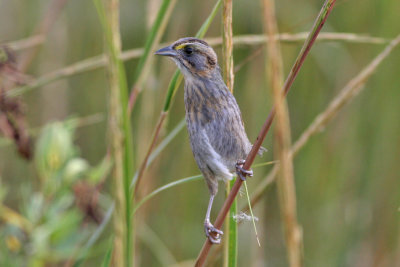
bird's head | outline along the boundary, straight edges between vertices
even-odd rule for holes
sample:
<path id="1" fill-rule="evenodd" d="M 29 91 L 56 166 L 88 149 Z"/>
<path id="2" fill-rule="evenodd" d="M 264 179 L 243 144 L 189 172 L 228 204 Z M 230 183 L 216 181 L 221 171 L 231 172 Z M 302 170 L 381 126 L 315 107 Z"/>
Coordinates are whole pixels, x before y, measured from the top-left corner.
<path id="1" fill-rule="evenodd" d="M 155 52 L 156 56 L 157 55 L 167 56 L 172 58 L 185 76 L 187 78 L 201 78 L 210 77 L 214 72 L 214 71 L 219 69 L 217 63 L 217 58 L 216 54 L 212 48 L 204 41 L 196 38 L 190 37 L 186 37 L 178 40 L 171 45 L 163 48 Z"/>

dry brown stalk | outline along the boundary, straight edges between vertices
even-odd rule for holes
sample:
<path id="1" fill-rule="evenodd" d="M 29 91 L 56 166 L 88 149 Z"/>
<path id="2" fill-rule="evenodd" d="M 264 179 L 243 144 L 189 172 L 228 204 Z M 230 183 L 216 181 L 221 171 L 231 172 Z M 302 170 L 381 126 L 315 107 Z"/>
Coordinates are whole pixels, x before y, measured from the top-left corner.
<path id="1" fill-rule="evenodd" d="M 390 41 L 384 38 L 374 37 L 351 33 L 334 33 L 327 32 L 319 34 L 318 41 L 342 41 L 352 43 L 377 44 L 384 44 Z M 16 51 L 27 49 L 42 44 L 45 40 L 45 36 L 39 34 L 19 40 L 8 42 L 2 44 Z M 232 38 L 235 45 L 252 45 L 265 44 L 268 38 L 264 35 L 239 35 Z M 274 38 L 286 43 L 294 43 L 304 41 L 307 36 L 307 32 L 302 32 L 300 33 L 285 33 L 279 34 Z M 142 54 L 136 52 L 144 50 L 140 48 L 138 49 L 132 49 L 123 52 L 122 57 L 123 60 L 128 60 L 139 56 Z M 222 38 L 220 37 L 205 38 L 209 44 L 215 46 L 222 44 Z M 163 47 L 171 42 L 159 44 L 159 47 Z"/>
<path id="2" fill-rule="evenodd" d="M 261 54 L 263 50 L 263 48 L 264 47 L 260 46 L 248 56 L 240 62 L 235 66 L 234 71 L 235 74 L 245 65 L 250 62 L 251 62 Z"/>
<path id="3" fill-rule="evenodd" d="M 45 74 L 29 83 L 25 86 L 15 88 L 7 91 L 6 94 L 7 96 L 14 97 L 22 94 L 35 88 L 41 87 L 54 81 L 74 75 L 80 73 L 101 67 L 107 66 L 108 62 L 106 55 L 102 55 L 98 56 L 87 59 L 58 70 Z"/>
<path id="4" fill-rule="evenodd" d="M 45 74 L 30 82 L 24 86 L 11 89 L 7 93 L 8 96 L 16 96 L 31 90 L 61 79 L 74 75 L 106 66 L 108 63 L 106 55 L 99 55 L 94 57 L 88 58 L 58 70 Z M 349 33 L 321 33 L 319 36 L 318 41 L 338 41 L 353 42 L 371 44 L 383 44 L 387 42 L 386 39 L 375 37 L 371 37 Z M 232 37 L 234 45 L 258 45 L 265 44 L 267 40 L 266 35 L 245 35 Z M 305 40 L 306 33 L 299 33 L 297 34 L 279 34 L 276 38 L 283 42 L 301 42 Z M 125 61 L 138 58 L 143 54 L 144 50 L 143 47 L 122 52 L 120 58 Z M 221 36 L 216 38 L 209 38 L 205 40 L 211 45 L 217 46 L 222 44 L 222 40 Z M 136 100 L 137 94 L 131 94 L 130 105 L 133 106 L 133 104 Z M 172 43 L 170 42 L 160 44 L 160 48 Z M 12 46 L 12 42 L 8 44 Z M 135 93 L 139 93 L 137 89 Z"/>
<path id="5" fill-rule="evenodd" d="M 340 33 L 327 32 L 321 33 L 318 37 L 318 41 L 342 41 L 352 43 L 360 43 L 379 44 L 383 44 L 388 42 L 389 40 L 382 38 L 376 37 L 372 37 L 367 35 L 363 35 L 351 33 Z M 241 35 L 233 37 L 233 43 L 236 45 L 257 45 L 266 44 L 268 41 L 268 37 L 265 35 Z M 289 43 L 295 43 L 304 41 L 308 37 L 308 32 L 292 33 L 282 33 L 274 35 L 274 39 L 282 42 Z M 206 39 L 210 45 L 220 45 L 222 41 L 222 37 L 214 37 Z"/>
<path id="6" fill-rule="evenodd" d="M 313 26 L 312 30 L 306 40 L 288 76 L 283 87 L 283 94 L 286 95 L 291 87 L 304 61 L 324 24 L 334 5 L 335 0 L 326 0 Z M 245 170 L 249 170 L 257 154 L 259 149 L 267 134 L 271 126 L 275 113 L 275 108 L 272 108 L 256 140 L 253 145 L 252 149 L 249 154 L 243 167 Z M 241 179 L 236 179 L 231 191 L 223 205 L 214 224 L 216 228 L 220 229 L 225 218 L 243 182 Z M 196 266 L 203 266 L 207 256 L 211 248 L 212 244 L 207 238 L 197 258 Z"/>
<path id="7" fill-rule="evenodd" d="M 396 48 L 400 43 L 400 34 L 396 38 L 391 41 L 379 55 L 356 76 L 346 84 L 337 96 L 333 99 L 325 110 L 318 115 L 297 140 L 292 147 L 291 152 L 293 156 L 296 156 L 299 151 L 302 149 L 312 136 L 318 133 L 337 115 L 339 111 L 357 95 L 363 88 L 369 77 L 373 74 L 384 59 L 388 57 L 395 47 Z M 251 203 L 253 206 L 258 202 L 263 195 L 266 189 L 275 179 L 279 169 L 279 164 L 276 164 L 265 179 L 264 179 L 259 183 L 258 188 L 253 195 Z"/>
<path id="8" fill-rule="evenodd" d="M 230 91 L 233 92 L 234 82 L 234 78 L 233 65 L 234 67 L 233 58 L 233 44 L 232 21 L 232 0 L 224 0 L 223 5 L 223 28 L 222 49 L 223 57 L 224 61 L 223 68 L 224 79 L 227 86 Z"/>
<path id="9" fill-rule="evenodd" d="M 56 20 L 59 16 L 61 12 L 68 0 L 53 0 L 49 8 L 43 18 L 43 19 L 37 27 L 34 34 L 40 36 L 45 39 L 48 33 Z M 39 50 L 37 46 L 26 52 L 20 59 L 19 62 L 19 69 L 24 73 L 28 67 Z"/>
<path id="10" fill-rule="evenodd" d="M 281 209 L 281 215 L 285 228 L 286 243 L 288 252 L 289 263 L 291 267 L 298 267 L 302 266 L 302 238 L 301 229 L 297 221 L 296 200 L 292 156 L 290 152 L 291 140 L 291 135 L 287 104 L 282 94 L 283 74 L 283 65 L 279 42 L 272 37 L 278 32 L 278 28 L 275 13 L 275 5 L 274 0 L 264 0 L 264 27 L 268 37 L 267 50 L 267 74 L 270 79 L 276 113 L 275 141 L 274 143 L 277 153 L 276 158 L 280 160 L 280 165 L 278 184 L 278 190 Z"/>
<path id="11" fill-rule="evenodd" d="M 4 46 L 8 47 L 14 51 L 24 50 L 25 49 L 42 44 L 45 40 L 45 38 L 44 36 L 39 34 L 40 35 L 35 35 L 19 40 L 18 40 L 11 42 L 5 43 Z"/>

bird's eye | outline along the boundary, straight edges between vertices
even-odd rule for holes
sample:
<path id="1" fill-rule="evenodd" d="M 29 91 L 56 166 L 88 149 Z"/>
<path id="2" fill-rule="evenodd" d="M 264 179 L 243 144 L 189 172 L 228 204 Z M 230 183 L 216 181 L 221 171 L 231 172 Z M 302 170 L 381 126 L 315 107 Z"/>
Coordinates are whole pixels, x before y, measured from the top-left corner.
<path id="1" fill-rule="evenodd" d="M 189 46 L 186 46 L 184 49 L 185 54 L 189 55 L 193 53 L 193 48 Z"/>

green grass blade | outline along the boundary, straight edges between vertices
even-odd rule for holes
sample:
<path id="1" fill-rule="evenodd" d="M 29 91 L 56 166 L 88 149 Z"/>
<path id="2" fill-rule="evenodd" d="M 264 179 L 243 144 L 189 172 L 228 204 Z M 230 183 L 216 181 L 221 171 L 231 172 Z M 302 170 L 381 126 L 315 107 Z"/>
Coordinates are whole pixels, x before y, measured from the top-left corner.
<path id="1" fill-rule="evenodd" d="M 113 247 L 111 244 L 110 247 L 106 254 L 104 258 L 101 266 L 104 267 L 109 267 L 111 266 L 111 262 Z"/>
<path id="2" fill-rule="evenodd" d="M 204 176 L 200 175 L 197 175 L 193 176 L 177 180 L 173 182 L 167 184 L 155 190 L 149 194 L 145 196 L 142 200 L 138 202 L 134 209 L 132 213 L 132 215 L 136 213 L 136 212 L 142 205 L 155 196 L 161 192 L 165 191 L 167 189 L 189 182 L 197 180 L 202 180 L 200 179 Z"/>
<path id="3" fill-rule="evenodd" d="M 79 267 L 84 261 L 91 248 L 97 241 L 107 225 L 110 220 L 111 220 L 115 205 L 116 204 L 112 203 L 105 215 L 102 222 L 101 223 L 96 229 L 84 246 L 80 251 L 75 264 L 72 266 L 76 267 Z"/>
<path id="4" fill-rule="evenodd" d="M 138 232 L 138 236 L 144 244 L 158 261 L 160 264 L 160 266 L 172 266 L 178 263 L 174 256 L 172 252 L 163 241 L 157 234 L 157 233 L 150 228 L 146 223 L 142 223 L 140 229 Z"/>
<path id="5" fill-rule="evenodd" d="M 147 168 L 154 160 L 165 148 L 178 134 L 184 127 L 185 125 L 185 119 L 182 119 L 174 129 L 169 133 L 167 137 L 165 137 L 163 141 L 156 147 L 149 157 L 147 164 Z M 130 185 L 131 189 L 132 189 L 136 182 L 138 177 L 138 171 L 136 171 Z"/>
<path id="6" fill-rule="evenodd" d="M 176 0 L 164 0 L 162 2 L 156 18 L 147 38 L 146 41 L 143 54 L 140 59 L 137 67 L 135 72 L 134 79 L 135 86 L 141 87 L 143 81 L 145 76 L 143 74 L 150 64 L 150 53 L 155 50 L 155 48 L 158 44 L 160 40 L 162 35 L 164 32 L 172 10 L 176 4 Z"/>
<path id="7" fill-rule="evenodd" d="M 237 265 L 238 251 L 238 225 L 236 221 L 234 219 L 234 215 L 238 214 L 237 213 L 237 199 L 235 199 L 230 209 L 229 215 L 229 219 L 227 221 L 229 226 L 228 235 L 228 248 L 227 246 L 228 252 L 226 262 L 228 267 L 236 267 Z M 236 180 L 231 180 L 230 183 L 230 188 L 232 187 L 235 181 Z M 231 190 L 227 191 L 227 195 L 228 195 L 230 191 Z"/>
<path id="8" fill-rule="evenodd" d="M 183 118 L 169 134 L 167 137 L 165 137 L 163 141 L 156 147 L 151 155 L 150 155 L 148 163 L 149 165 L 165 148 L 177 135 L 180 131 L 184 129 L 184 127 L 186 124 L 185 118 Z"/>
<path id="9" fill-rule="evenodd" d="M 244 181 L 244 183 L 246 194 L 247 199 L 250 213 L 251 215 L 253 224 L 256 237 L 259 247 L 261 246 L 260 243 L 255 222 L 254 215 L 252 210 L 251 201 L 250 199 L 248 190 L 246 181 Z"/>
<path id="10" fill-rule="evenodd" d="M 179 70 L 176 70 L 169 84 L 163 110 L 165 112 L 169 111 L 171 104 L 173 98 L 183 78 Z"/>
<path id="11" fill-rule="evenodd" d="M 133 145 L 131 133 L 131 128 L 128 111 L 128 89 L 125 71 L 122 60 L 120 58 L 121 50 L 120 52 L 119 13 L 119 0 L 109 0 L 107 11 L 101 0 L 93 0 L 95 6 L 105 35 L 106 44 L 108 48 L 110 77 L 111 83 L 110 112 L 116 122 L 115 126 L 111 125 L 111 132 L 116 133 L 113 135 L 113 142 L 115 161 L 116 175 L 115 179 L 116 187 L 115 196 L 118 201 L 117 209 L 122 221 L 125 220 L 125 226 L 116 226 L 122 231 L 119 236 L 119 240 L 123 243 L 123 248 L 124 260 L 121 259 L 122 265 L 124 262 L 126 266 L 130 266 L 133 258 L 133 249 L 132 244 L 133 228 L 131 224 L 131 194 L 129 186 L 131 178 L 133 174 Z M 121 183 L 118 179 L 123 179 Z M 120 175 L 123 177 L 116 177 Z"/>
<path id="12" fill-rule="evenodd" d="M 232 31 L 233 9 L 232 0 L 223 0 L 222 17 L 222 41 L 222 72 L 225 83 L 230 92 L 233 93 L 234 85 L 233 53 L 233 29 Z M 238 226 L 233 217 L 237 214 L 237 201 L 235 198 L 228 212 L 228 218 L 225 222 L 225 235 L 226 237 L 224 251 L 224 258 L 223 263 L 225 267 L 237 267 L 238 249 L 238 239 L 237 234 L 238 230 Z M 231 189 L 234 185 L 235 181 L 233 180 L 226 183 L 226 198 L 228 198 Z"/>
<path id="13" fill-rule="evenodd" d="M 199 38 L 203 38 L 212 22 L 222 4 L 222 0 L 218 0 L 214 7 L 213 8 L 210 14 L 207 18 L 206 20 L 196 34 L 196 37 Z"/>

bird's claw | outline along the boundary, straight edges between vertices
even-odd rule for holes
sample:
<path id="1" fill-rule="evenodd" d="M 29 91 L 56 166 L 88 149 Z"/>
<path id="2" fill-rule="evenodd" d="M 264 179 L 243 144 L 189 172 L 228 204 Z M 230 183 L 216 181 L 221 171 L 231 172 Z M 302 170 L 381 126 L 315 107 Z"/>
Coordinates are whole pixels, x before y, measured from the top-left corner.
<path id="1" fill-rule="evenodd" d="M 223 232 L 220 230 L 214 227 L 209 221 L 205 221 L 204 226 L 205 232 L 207 237 L 210 241 L 211 243 L 216 244 L 220 244 L 221 240 L 221 235 L 223 235 Z"/>
<path id="2" fill-rule="evenodd" d="M 236 172 L 242 181 L 244 181 L 246 180 L 246 176 L 248 176 L 252 177 L 253 176 L 253 172 L 250 168 L 250 170 L 245 170 L 243 167 L 243 166 L 245 162 L 244 160 L 240 160 L 236 163 L 235 168 L 236 166 Z"/>

